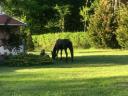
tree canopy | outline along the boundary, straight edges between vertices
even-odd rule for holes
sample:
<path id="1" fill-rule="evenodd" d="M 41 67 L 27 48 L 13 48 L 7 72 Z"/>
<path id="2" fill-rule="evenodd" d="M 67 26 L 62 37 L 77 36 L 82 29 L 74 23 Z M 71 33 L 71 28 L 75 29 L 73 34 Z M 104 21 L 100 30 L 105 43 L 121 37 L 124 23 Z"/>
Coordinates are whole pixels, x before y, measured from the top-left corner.
<path id="1" fill-rule="evenodd" d="M 55 6 L 58 5 L 63 6 L 68 5 L 69 7 L 70 14 L 66 15 L 65 18 L 65 24 L 64 26 L 66 31 L 74 31 L 79 30 L 80 32 L 83 28 L 83 24 L 81 20 L 80 19 L 81 17 L 79 13 L 80 9 L 80 7 L 84 5 L 84 2 L 87 0 L 3 0 L 1 1 L 1 5 L 3 8 L 5 13 L 6 13 L 13 16 L 20 18 L 22 20 L 27 23 L 30 29 L 33 33 L 39 33 L 51 31 L 51 30 L 57 32 L 55 31 L 59 31 L 59 27 L 54 28 L 54 30 L 51 28 L 55 27 L 55 26 L 45 27 L 48 26 L 49 22 L 53 23 L 61 17 L 58 16 L 58 12 L 55 10 Z"/>

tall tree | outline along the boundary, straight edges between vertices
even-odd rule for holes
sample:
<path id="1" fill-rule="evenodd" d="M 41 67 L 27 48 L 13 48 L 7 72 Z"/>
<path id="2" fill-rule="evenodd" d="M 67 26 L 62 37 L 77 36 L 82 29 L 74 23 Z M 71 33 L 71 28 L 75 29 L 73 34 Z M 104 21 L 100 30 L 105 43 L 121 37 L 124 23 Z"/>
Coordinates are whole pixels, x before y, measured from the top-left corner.
<path id="1" fill-rule="evenodd" d="M 82 21 L 84 24 L 84 33 L 87 29 L 87 24 L 89 17 L 89 12 L 90 8 L 86 6 L 83 6 L 80 11 L 80 15 L 82 16 Z"/>
<path id="2" fill-rule="evenodd" d="M 60 17 L 59 22 L 59 23 L 61 31 L 62 32 L 66 31 L 65 30 L 65 16 L 69 14 L 70 14 L 69 7 L 69 5 L 66 5 L 62 6 L 56 5 L 55 8 L 59 15 L 59 19 Z"/>
<path id="3" fill-rule="evenodd" d="M 33 33 L 42 33 L 47 32 L 49 27 L 55 27 L 53 26 L 46 27 L 49 23 L 50 21 L 53 25 L 54 20 L 52 19 L 56 18 L 57 14 L 57 13 L 54 8 L 55 5 L 57 4 L 63 6 L 67 5 L 72 6 L 70 9 L 70 15 L 66 16 L 64 22 L 65 20 L 65 25 L 64 29 L 67 31 L 77 31 L 75 30 L 81 31 L 81 30 L 83 27 L 83 25 L 80 19 L 79 10 L 80 7 L 84 5 L 84 2 L 87 0 L 2 0 L 0 1 L 4 2 L 4 8 L 6 13 L 10 15 L 16 16 L 27 23 L 28 25 L 28 26 Z M 88 1 L 92 1 L 94 0 L 90 0 Z M 58 19 L 54 19 L 56 20 Z"/>
<path id="4" fill-rule="evenodd" d="M 116 37 L 119 43 L 122 48 L 128 49 L 128 5 L 126 4 L 127 5 L 120 3 L 120 5 L 117 11 L 118 17 L 117 15 L 118 19 L 117 17 L 118 25 L 118 27 L 116 31 Z"/>

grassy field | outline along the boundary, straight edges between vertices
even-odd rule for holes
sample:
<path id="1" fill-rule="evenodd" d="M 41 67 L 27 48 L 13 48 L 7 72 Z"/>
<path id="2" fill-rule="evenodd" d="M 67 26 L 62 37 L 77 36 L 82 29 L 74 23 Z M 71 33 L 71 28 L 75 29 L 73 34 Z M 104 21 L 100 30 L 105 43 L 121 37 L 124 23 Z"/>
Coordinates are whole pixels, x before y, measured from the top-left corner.
<path id="1" fill-rule="evenodd" d="M 126 50 L 94 50 L 90 49 L 92 50 L 75 50 L 75 60 L 73 63 L 71 62 L 66 63 L 61 61 L 56 64 L 46 65 L 38 67 L 27 67 L 23 68 L 9 67 L 1 67 L 0 70 L 0 96 L 128 96 L 128 51 Z"/>

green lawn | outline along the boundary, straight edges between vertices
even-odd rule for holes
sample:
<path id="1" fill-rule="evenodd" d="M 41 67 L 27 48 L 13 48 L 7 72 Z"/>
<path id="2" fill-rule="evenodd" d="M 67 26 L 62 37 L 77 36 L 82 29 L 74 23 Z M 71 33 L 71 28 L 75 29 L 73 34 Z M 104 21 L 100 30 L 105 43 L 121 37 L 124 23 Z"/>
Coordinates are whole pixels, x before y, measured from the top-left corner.
<path id="1" fill-rule="evenodd" d="M 1 67 L 0 70 L 0 96 L 128 96 L 128 51 L 126 50 L 94 50 L 90 49 L 92 50 L 75 50 L 75 60 L 72 64 L 71 62 L 66 63 L 61 61 L 56 64 L 46 65 L 39 67 L 28 67 L 24 68 L 8 67 Z"/>

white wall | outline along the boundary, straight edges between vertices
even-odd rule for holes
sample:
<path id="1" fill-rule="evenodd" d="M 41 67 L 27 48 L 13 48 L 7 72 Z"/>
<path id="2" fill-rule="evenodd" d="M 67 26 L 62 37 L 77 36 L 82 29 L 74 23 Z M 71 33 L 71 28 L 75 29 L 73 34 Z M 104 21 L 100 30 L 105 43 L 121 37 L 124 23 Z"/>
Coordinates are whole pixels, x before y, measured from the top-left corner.
<path id="1" fill-rule="evenodd" d="M 0 47 L 0 55 L 17 55 L 24 52 L 24 46 L 23 45 L 19 45 L 18 49 L 17 47 L 15 47 L 10 50 L 6 48 L 3 46 Z"/>

